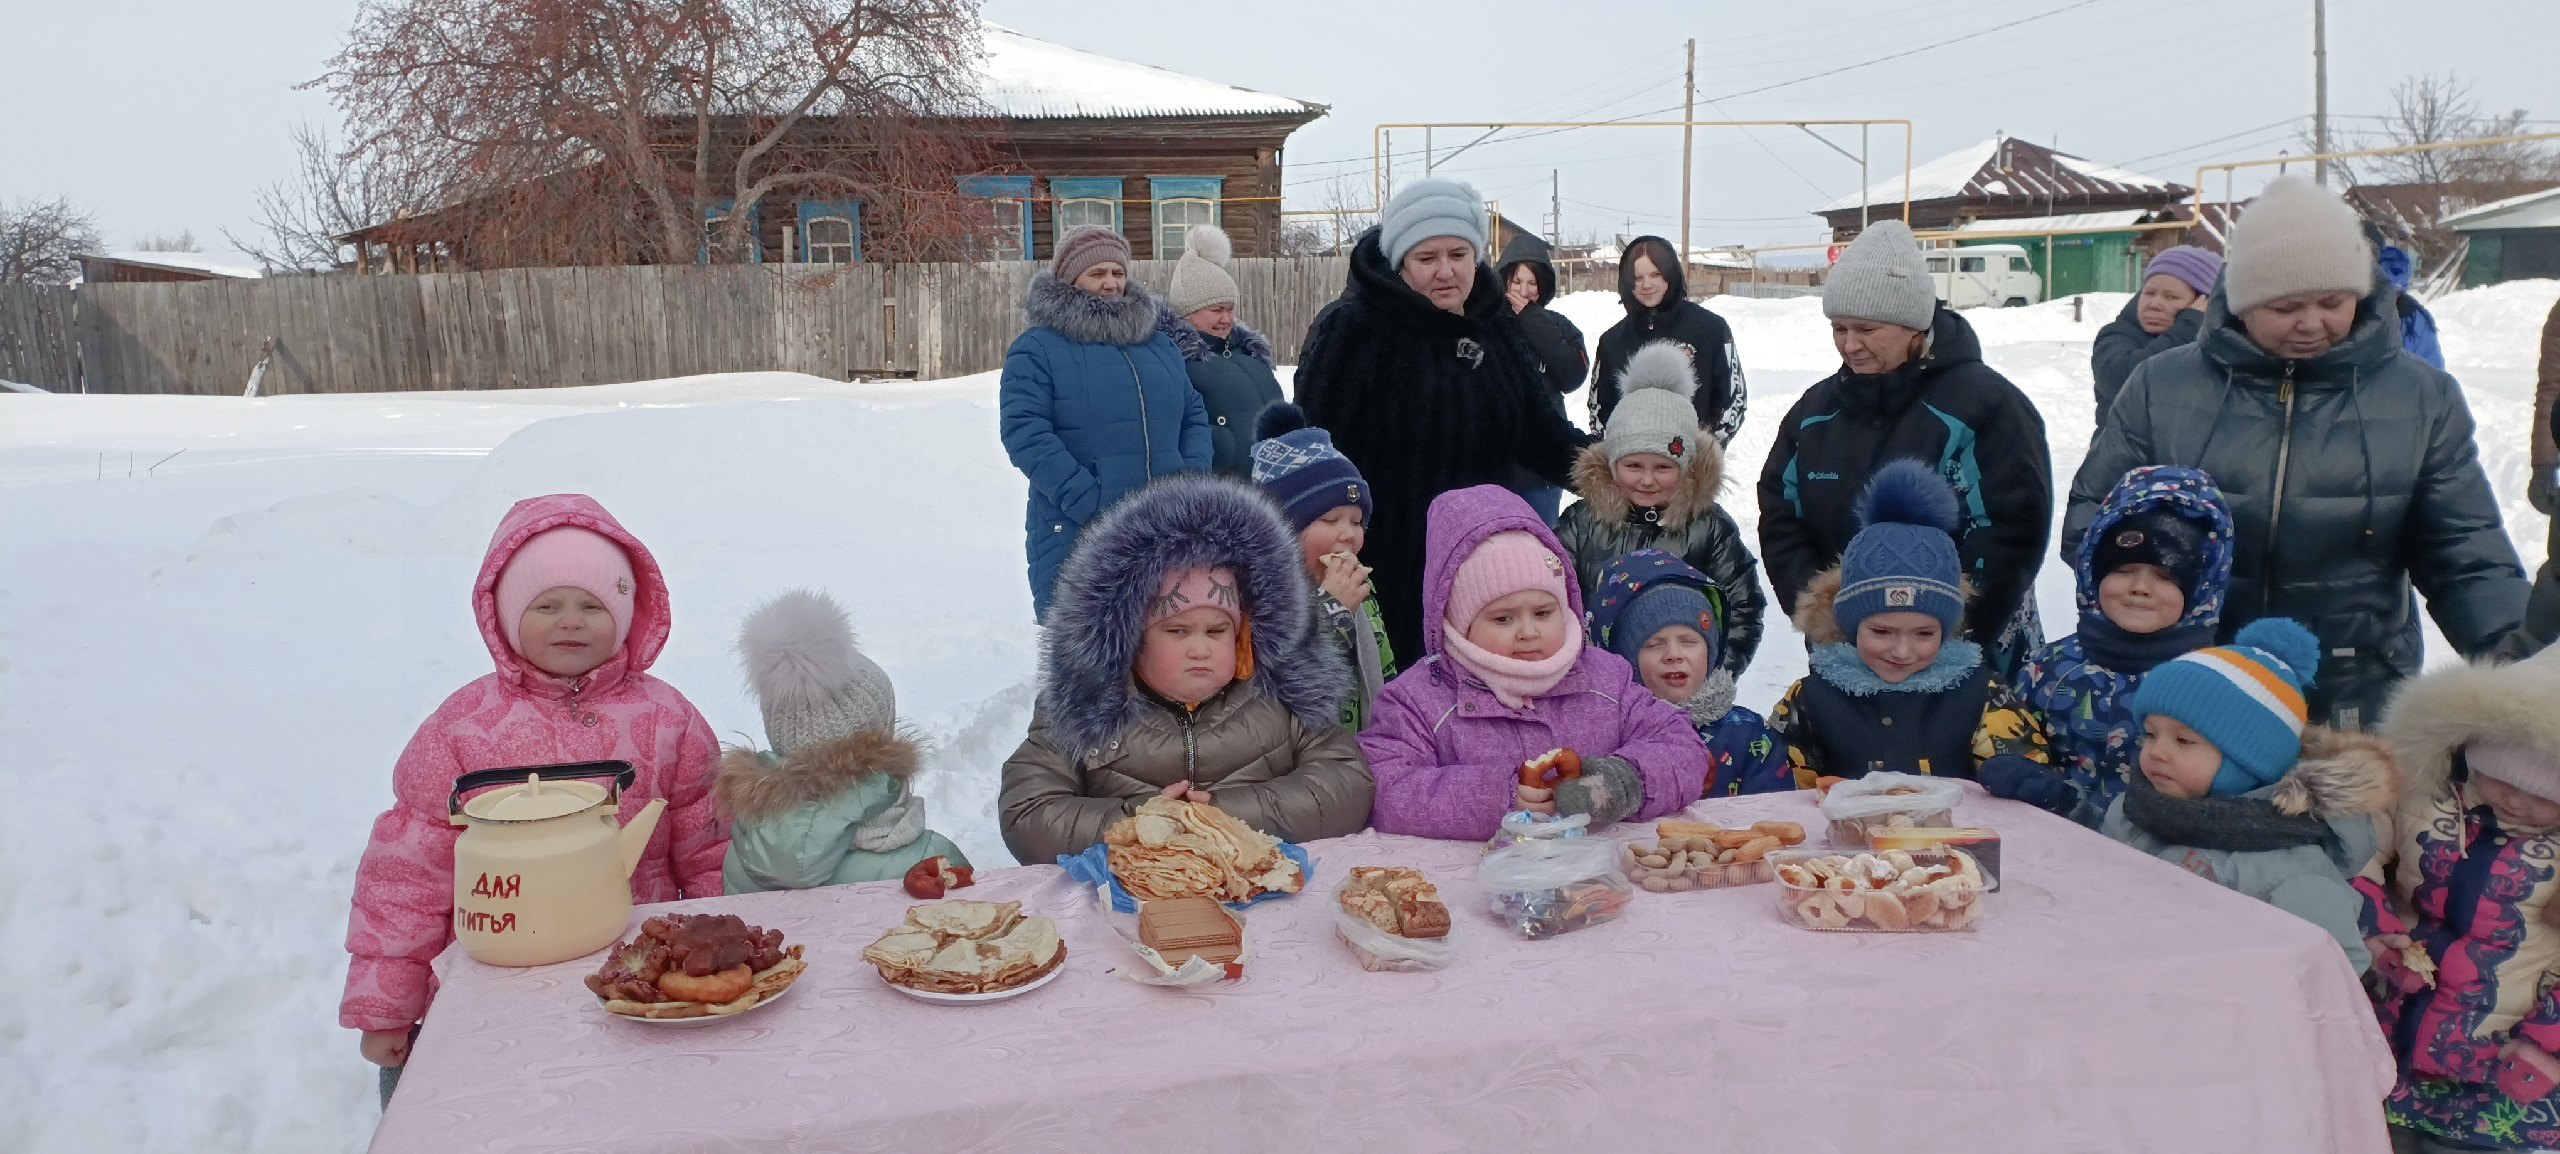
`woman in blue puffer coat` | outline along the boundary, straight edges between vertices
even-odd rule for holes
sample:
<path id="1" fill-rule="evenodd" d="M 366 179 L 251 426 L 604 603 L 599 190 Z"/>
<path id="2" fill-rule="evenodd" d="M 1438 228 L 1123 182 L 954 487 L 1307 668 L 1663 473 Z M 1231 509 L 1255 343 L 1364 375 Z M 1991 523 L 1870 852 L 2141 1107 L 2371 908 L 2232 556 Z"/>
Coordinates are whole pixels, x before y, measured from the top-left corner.
<path id="1" fill-rule="evenodd" d="M 1001 438 L 1010 460 L 1030 481 L 1025 523 L 1028 572 L 1035 613 L 1045 618 L 1057 572 L 1085 526 L 1115 501 L 1161 475 L 1210 469 L 1212 448 L 1207 412 L 1176 347 L 1157 330 L 1158 298 L 1127 276 L 1132 252 L 1125 238 L 1101 226 L 1080 226 L 1059 240 L 1049 275 L 1034 279 L 1023 306 L 1029 328 L 1009 347 L 1000 383 Z"/>

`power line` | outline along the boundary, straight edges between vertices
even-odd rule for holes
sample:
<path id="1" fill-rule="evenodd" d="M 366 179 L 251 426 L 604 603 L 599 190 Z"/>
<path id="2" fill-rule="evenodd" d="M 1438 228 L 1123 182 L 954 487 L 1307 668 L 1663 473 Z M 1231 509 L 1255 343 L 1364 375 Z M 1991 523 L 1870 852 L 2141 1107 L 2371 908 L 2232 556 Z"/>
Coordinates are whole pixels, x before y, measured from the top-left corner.
<path id="1" fill-rule="evenodd" d="M 2218 144 L 2247 137 L 2253 137 L 2276 129 L 2289 127 L 2304 118 L 2297 115 L 2264 125 L 2199 142 L 2193 144 L 2127 160 L 2111 162 L 2116 167 L 2129 168 L 2150 161 L 2189 153 Z"/>
<path id="2" fill-rule="evenodd" d="M 1792 86 L 1916 55 L 1979 38 L 2096 4 L 2102 0 L 2075 0 L 2075 2 L 1983 29 L 1893 53 L 1791 79 L 1711 98 L 1710 103 L 1730 100 Z"/>

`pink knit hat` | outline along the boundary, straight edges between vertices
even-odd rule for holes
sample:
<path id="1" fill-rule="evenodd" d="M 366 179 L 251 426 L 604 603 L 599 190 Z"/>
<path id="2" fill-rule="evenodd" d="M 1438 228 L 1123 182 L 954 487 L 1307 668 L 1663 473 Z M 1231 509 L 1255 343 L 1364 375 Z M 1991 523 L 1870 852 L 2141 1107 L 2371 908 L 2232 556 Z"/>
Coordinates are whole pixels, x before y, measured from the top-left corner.
<path id="1" fill-rule="evenodd" d="M 1218 610 L 1235 622 L 1241 623 L 1243 610 L 1238 579 L 1235 570 L 1228 566 L 1198 567 L 1169 574 L 1147 604 L 1146 620 L 1151 625 L 1157 621 L 1202 606 Z"/>
<path id="2" fill-rule="evenodd" d="M 2521 746 L 2474 741 L 2463 749 L 2465 763 L 2473 773 L 2489 777 L 2546 801 L 2560 803 L 2560 765 L 2556 765 L 2548 757 Z"/>
<path id="3" fill-rule="evenodd" d="M 586 590 L 604 604 L 614 618 L 614 649 L 618 652 L 634 620 L 635 575 L 627 554 L 609 538 L 582 527 L 559 526 L 534 535 L 518 548 L 499 577 L 494 592 L 498 619 L 511 648 L 521 655 L 520 623 L 522 615 L 540 594 L 555 587 L 567 586 Z"/>
<path id="4" fill-rule="evenodd" d="M 1556 598 L 1560 608 L 1570 609 L 1565 564 L 1535 536 L 1525 531 L 1513 530 L 1497 533 L 1485 539 L 1466 558 L 1453 577 L 1445 612 L 1447 623 L 1463 633 L 1487 604 L 1515 593 L 1531 590 L 1548 592 Z"/>

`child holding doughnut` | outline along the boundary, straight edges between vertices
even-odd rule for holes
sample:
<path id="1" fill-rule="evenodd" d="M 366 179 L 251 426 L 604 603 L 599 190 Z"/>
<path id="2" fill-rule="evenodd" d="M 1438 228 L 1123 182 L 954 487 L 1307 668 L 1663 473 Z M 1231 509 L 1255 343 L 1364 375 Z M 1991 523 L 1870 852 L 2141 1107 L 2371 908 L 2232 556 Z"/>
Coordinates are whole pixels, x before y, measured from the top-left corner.
<path id="1" fill-rule="evenodd" d="M 2373 957 L 2378 1011 L 2401 1075 L 2384 1105 L 2396 1139 L 2413 1149 L 2521 1149 L 2560 1145 L 2560 964 L 2560 754 L 2560 649 L 2515 664 L 2458 666 L 2426 673 L 2406 686 L 2392 703 L 2383 728 L 2409 783 L 2383 822 L 2382 852 L 2355 883 L 2368 899 L 2365 932 Z"/>
<path id="2" fill-rule="evenodd" d="M 1790 685 L 1770 717 L 1771 727 L 1786 740 L 1800 786 L 1811 788 L 1823 777 L 1857 778 L 1878 771 L 1973 777 L 1984 762 L 2016 758 L 2040 767 L 2049 759 L 2042 731 L 1997 680 L 1978 643 L 1956 638 L 1972 588 L 1963 580 L 1955 540 L 1959 511 L 1955 494 L 1934 470 L 1916 460 L 1896 460 L 1881 467 L 1861 495 L 1856 512 L 1861 526 L 1835 566 L 1811 579 L 1793 618 L 1811 645 L 1809 674 Z"/>
<path id="3" fill-rule="evenodd" d="M 1030 732 L 1004 766 L 998 807 L 1001 836 L 1018 861 L 1044 864 L 1091 848 L 1110 826 L 1158 794 L 1210 804 L 1265 834 L 1293 842 L 1348 835 L 1368 825 L 1373 782 L 1358 745 L 1339 723 L 1339 700 L 1347 680 L 1338 658 L 1314 633 L 1297 537 L 1267 496 L 1242 480 L 1186 473 L 1156 481 L 1106 512 L 1081 538 L 1060 572 L 1042 651 L 1042 680 Z"/>
<path id="4" fill-rule="evenodd" d="M 340 1008 L 340 1025 L 362 1031 L 362 1054 L 382 1069 L 382 1096 L 386 1104 L 436 984 L 428 965 L 452 941 L 453 847 L 461 831 L 449 822 L 448 801 L 457 777 L 479 770 L 607 760 L 628 762 L 637 775 L 620 799 L 620 818 L 627 821 L 655 798 L 668 806 L 629 879 L 636 903 L 719 895 L 727 841 L 711 795 L 718 748 L 710 726 L 681 692 L 646 672 L 667 644 L 672 620 L 663 572 L 645 547 L 589 496 L 561 494 L 521 500 L 501 519 L 471 593 L 479 632 L 497 669 L 450 695 L 418 729 L 393 768 L 395 803 L 378 817 L 358 865 L 346 946 L 352 958 Z"/>
<path id="5" fill-rule="evenodd" d="M 1258 420 L 1251 464 L 1252 480 L 1277 502 L 1297 532 L 1306 570 L 1316 589 L 1311 605 L 1319 637 L 1340 652 L 1348 672 L 1341 710 L 1342 725 L 1354 734 L 1363 729 L 1377 694 L 1397 673 L 1395 658 L 1368 569 L 1359 559 L 1374 506 L 1370 488 L 1354 464 L 1334 447 L 1326 430 L 1308 426 L 1302 410 L 1283 402 L 1264 409 Z"/>
<path id="6" fill-rule="evenodd" d="M 1590 609 L 1592 636 L 1607 649 L 1630 662 L 1649 691 L 1684 712 L 1709 751 L 1711 762 L 1705 793 L 1709 797 L 1794 790 L 1798 787 L 1784 744 L 1755 711 L 1734 704 L 1735 675 L 1724 659 L 1728 605 L 1717 583 L 1676 555 L 1646 548 L 1615 559 L 1604 566 L 1597 600 Z"/>
<path id="7" fill-rule="evenodd" d="M 2240 628 L 2234 644 L 2197 650 L 2163 664 L 2146 676 L 2130 703 L 2143 728 L 2138 772 L 2106 810 L 2100 830 L 2111 838 L 2310 921 L 2333 935 L 2359 973 L 2372 961 L 2359 923 L 2365 901 L 2349 882 L 2373 858 L 2377 843 L 2373 815 L 2389 807 L 2397 791 L 2397 773 L 2387 748 L 2378 739 L 2309 725 L 2302 689 L 2317 671 L 2317 638 L 2290 618 L 2263 618 Z"/>
<path id="8" fill-rule="evenodd" d="M 1584 641 L 1582 595 L 1560 542 L 1521 497 L 1490 484 L 1443 493 L 1430 506 L 1423 601 L 1425 658 L 1389 683 L 1361 740 L 1378 783 L 1374 825 L 1381 832 L 1475 841 L 1492 837 L 1505 813 L 1521 809 L 1552 814 L 1588 814 L 1594 827 L 1627 818 L 1652 819 L 1680 809 L 1700 798 L 1708 769 L 1708 753 L 1683 713 L 1648 692 L 1623 658 Z"/>
<path id="9" fill-rule="evenodd" d="M 2076 567 L 2080 622 L 2077 634 L 2047 643 L 2032 654 L 2019 673 L 2019 695 L 2055 747 L 2052 769 L 2019 762 L 1984 767 L 1981 782 L 1995 796 L 2024 801 L 2095 828 L 2130 780 L 2141 745 L 2141 724 L 2129 704 L 2144 676 L 2164 661 L 2213 643 L 2232 566 L 2232 523 L 2227 503 L 2209 475 L 2179 466 L 2145 466 L 2129 471 L 2108 495 L 2079 546 Z"/>

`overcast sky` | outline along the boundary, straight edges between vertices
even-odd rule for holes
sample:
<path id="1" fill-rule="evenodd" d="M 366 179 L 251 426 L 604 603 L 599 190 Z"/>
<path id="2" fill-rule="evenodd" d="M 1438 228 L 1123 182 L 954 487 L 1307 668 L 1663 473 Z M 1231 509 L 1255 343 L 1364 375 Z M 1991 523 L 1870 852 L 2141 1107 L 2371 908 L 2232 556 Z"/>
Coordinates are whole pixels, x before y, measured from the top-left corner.
<path id="1" fill-rule="evenodd" d="M 1334 177 L 1365 198 L 1373 126 L 1381 122 L 1609 118 L 1678 107 L 1683 39 L 1699 40 L 1700 118 L 1868 117 L 1915 120 L 1919 161 L 2003 132 L 2188 184 L 2198 162 L 2265 157 L 2292 146 L 2312 107 L 2311 0 L 1912 0 L 1594 0 L 1417 4 L 1346 0 L 1199 6 L 1103 4 L 1077 0 L 984 0 L 986 18 L 1063 44 L 1330 105 L 1331 114 L 1293 136 L 1286 159 L 1292 207 L 1314 207 Z M 289 170 L 288 132 L 299 119 L 335 125 L 326 97 L 294 87 L 320 74 L 355 9 L 347 0 L 0 0 L 0 199 L 65 197 L 95 213 L 112 245 L 186 228 L 217 249 L 222 228 L 246 231 L 256 190 Z M 2394 82 L 2415 71 L 2460 69 L 2489 107 L 2528 107 L 2560 131 L 2560 76 L 2548 59 L 2560 29 L 2555 0 L 2330 0 L 2330 102 L 2341 130 L 2375 130 Z M 1547 214 L 1550 170 L 1560 170 L 1565 236 L 1678 229 L 1679 132 L 1616 128 L 1489 143 L 1440 167 L 1474 182 L 1515 218 Z M 1857 189 L 1856 166 L 1792 129 L 1700 130 L 1692 227 L 1698 243 L 1775 243 L 1818 239 L 1811 206 Z M 1877 179 L 1899 169 L 1899 136 L 1880 129 L 1873 138 Z M 1420 132 L 1396 138 L 1405 175 L 1419 174 Z M 1862 62 L 1959 38 L 1959 42 L 1860 68 Z M 1442 129 L 1443 150 L 1476 133 Z M 1855 129 L 1834 136 L 1855 151 Z"/>

